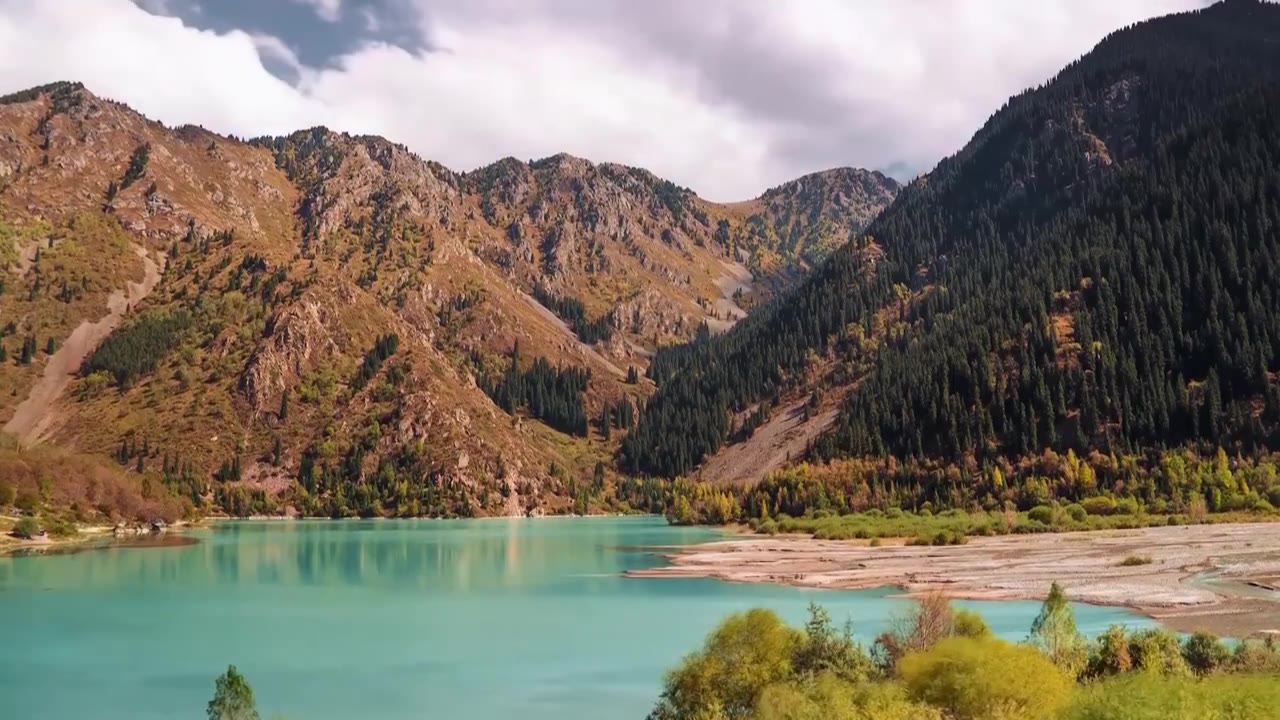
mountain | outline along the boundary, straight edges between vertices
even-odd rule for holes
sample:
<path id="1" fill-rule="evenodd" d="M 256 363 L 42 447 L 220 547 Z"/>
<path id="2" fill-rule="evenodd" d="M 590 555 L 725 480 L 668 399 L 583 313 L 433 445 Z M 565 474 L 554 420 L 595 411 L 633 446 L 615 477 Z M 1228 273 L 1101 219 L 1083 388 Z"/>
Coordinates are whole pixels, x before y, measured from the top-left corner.
<path id="1" fill-rule="evenodd" d="M 854 462 L 844 480 L 912 504 L 941 499 L 959 505 L 1013 495 L 1005 477 L 1057 486 L 1064 496 L 1081 495 L 1077 473 L 1058 470 L 1058 456 L 1091 457 L 1099 483 L 1134 489 L 1136 466 L 1158 463 L 1163 451 L 1180 447 L 1211 456 L 1218 446 L 1243 457 L 1280 449 L 1280 296 L 1274 279 L 1280 267 L 1280 5 L 1230 0 L 1203 10 L 1155 19 L 1115 32 L 1043 86 L 1013 97 L 957 153 L 905 188 L 859 239 L 843 246 L 801 284 L 723 335 L 659 353 L 649 369 L 659 388 L 621 449 L 620 462 L 631 472 L 670 476 L 699 472 L 705 479 L 752 480 L 795 459 Z M 1180 495 L 1188 479 L 1171 470 L 1156 475 L 1166 494 Z M 1251 488 L 1234 486 L 1220 492 L 1247 499 Z"/>
<path id="2" fill-rule="evenodd" d="M 727 328 L 864 225 L 899 189 L 879 174 L 842 169 L 800 179 L 746 203 L 718 205 L 640 169 L 560 155 L 529 163 L 508 158 L 471 173 L 457 173 L 379 137 L 355 137 L 319 128 L 244 142 L 190 126 L 167 128 L 74 83 L 58 83 L 0 98 L 0 269 L 0 408 L 0 423 L 21 441 L 113 456 L 134 476 L 165 485 L 199 505 L 215 504 L 236 513 L 275 512 L 285 505 L 314 514 L 487 515 L 604 507 L 607 461 L 652 386 L 641 377 L 657 348 Z"/>

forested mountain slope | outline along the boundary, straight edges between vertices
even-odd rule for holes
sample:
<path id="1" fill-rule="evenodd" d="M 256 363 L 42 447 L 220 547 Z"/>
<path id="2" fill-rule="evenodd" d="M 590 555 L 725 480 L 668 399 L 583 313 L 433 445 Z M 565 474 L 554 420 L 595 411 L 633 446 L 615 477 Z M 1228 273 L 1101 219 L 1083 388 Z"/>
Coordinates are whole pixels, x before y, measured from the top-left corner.
<path id="1" fill-rule="evenodd" d="M 605 465 L 650 385 L 639 376 L 658 347 L 732 325 L 748 307 L 865 224 L 897 191 L 896 183 L 878 174 L 839 170 L 829 182 L 781 186 L 764 199 L 725 207 L 641 170 L 560 155 L 531 163 L 508 159 L 471 173 L 456 173 L 379 137 L 354 137 L 320 128 L 246 142 L 193 127 L 168 128 L 73 83 L 57 83 L 0 98 L 0 424 L 27 444 L 41 442 L 114 457 L 129 470 L 201 503 L 241 513 L 296 509 L 323 514 L 507 514 L 602 506 Z M 752 231 L 757 212 L 768 216 L 768 232 Z"/>
<path id="2" fill-rule="evenodd" d="M 1014 97 L 982 127 L 964 149 L 903 190 L 860 239 L 840 249 L 801 285 L 724 335 L 660 354 L 649 369 L 659 386 L 621 450 L 622 465 L 635 472 L 669 476 L 686 473 L 799 397 L 818 409 L 831 396 L 846 397 L 830 429 L 809 445 L 812 458 L 884 458 L 959 467 L 977 492 L 991 480 L 984 468 L 1049 451 L 1125 453 L 1183 445 L 1245 453 L 1280 446 L 1280 291 L 1275 281 L 1280 267 L 1280 5 L 1230 0 L 1202 11 L 1160 18 L 1116 32 L 1045 85 Z"/>

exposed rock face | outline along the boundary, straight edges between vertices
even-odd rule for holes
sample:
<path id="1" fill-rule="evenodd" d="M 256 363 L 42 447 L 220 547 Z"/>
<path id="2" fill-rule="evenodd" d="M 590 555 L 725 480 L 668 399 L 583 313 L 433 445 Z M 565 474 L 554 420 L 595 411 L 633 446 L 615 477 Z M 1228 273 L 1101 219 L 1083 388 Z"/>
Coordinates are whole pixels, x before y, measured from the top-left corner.
<path id="1" fill-rule="evenodd" d="M 338 352 L 338 346 L 330 335 L 325 306 L 315 299 L 293 304 L 281 311 L 273 320 L 273 331 L 254 351 L 242 376 L 242 384 L 245 397 L 255 412 L 279 406 L 284 391 L 314 369 L 323 357 Z"/>
<path id="2" fill-rule="evenodd" d="M 363 448 L 345 471 L 371 483 L 382 459 L 399 458 L 402 472 L 452 498 L 459 514 L 539 513 L 566 503 L 567 478 L 590 476 L 592 461 L 613 449 L 595 430 L 570 445 L 536 421 L 507 415 L 483 391 L 477 376 L 503 366 L 516 344 L 527 363 L 537 357 L 591 371 L 584 406 L 592 419 L 623 398 L 639 402 L 648 386 L 625 383 L 628 365 L 643 371 L 656 345 L 686 340 L 706 321 L 717 330 L 729 325 L 778 278 L 791 278 L 851 234 L 892 198 L 897 184 L 875 173 L 841 169 L 802 178 L 745 204 L 717 205 L 641 169 L 559 155 L 530 163 L 508 158 L 471 173 L 459 174 L 380 137 L 355 137 L 319 128 L 245 143 L 191 126 L 169 129 L 75 84 L 62 83 L 0 98 L 0 218 L 20 229 L 14 247 L 36 247 L 32 238 L 57 235 L 68 252 L 92 253 L 77 225 L 88 217 L 169 260 L 163 279 L 135 314 L 163 312 L 191 318 L 181 338 L 131 388 L 104 393 L 79 380 L 59 403 L 55 440 L 104 453 L 139 435 L 209 474 L 231 457 L 246 457 L 245 483 L 276 493 L 297 476 L 302 457 Z M 15 278 L 36 301 L 0 307 L 0 319 L 29 334 L 41 314 L 72 312 L 53 295 L 86 293 L 85 306 L 100 307 L 108 291 L 132 280 L 130 265 L 100 267 L 101 288 L 62 265 L 48 269 L 34 260 L 35 270 Z M 400 346 L 372 381 L 353 381 L 377 339 L 396 334 Z M 35 374 L 4 366 L 0 379 L 24 398 Z M 581 303 L 583 318 L 560 318 L 534 296 Z M 588 344 L 574 332 L 579 320 L 610 329 Z M 2 400 L 0 422 L 12 415 L 14 403 Z M 735 261 L 755 258 L 751 265 L 760 282 Z M 384 380 L 393 365 L 397 386 Z M 802 243 L 780 243 L 797 233 Z"/>

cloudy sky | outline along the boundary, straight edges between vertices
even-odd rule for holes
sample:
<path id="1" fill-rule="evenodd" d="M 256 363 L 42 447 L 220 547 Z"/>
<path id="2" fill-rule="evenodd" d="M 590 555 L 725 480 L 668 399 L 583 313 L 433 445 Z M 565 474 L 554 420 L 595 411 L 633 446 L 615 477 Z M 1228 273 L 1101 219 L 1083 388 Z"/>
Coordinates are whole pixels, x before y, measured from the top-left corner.
<path id="1" fill-rule="evenodd" d="M 457 170 L 470 170 L 506 155 L 534 159 L 559 152 L 642 166 L 715 200 L 743 199 L 806 172 L 843 165 L 881 169 L 902 179 L 924 171 L 960 146 L 1009 95 L 1047 79 L 1113 29 L 1155 15 L 1202 6 L 1201 0 L 0 0 L 0 94 L 54 80 L 74 80 L 168 124 L 196 123 L 220 132 L 246 136 L 277 134 L 321 124 L 340 130 L 384 135 Z"/>

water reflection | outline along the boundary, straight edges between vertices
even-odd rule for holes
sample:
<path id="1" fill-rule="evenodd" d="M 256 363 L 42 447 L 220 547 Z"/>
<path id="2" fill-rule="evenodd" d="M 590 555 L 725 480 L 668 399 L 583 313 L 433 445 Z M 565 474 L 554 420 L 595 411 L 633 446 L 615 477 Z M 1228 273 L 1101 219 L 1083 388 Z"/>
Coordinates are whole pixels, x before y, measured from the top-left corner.
<path id="1" fill-rule="evenodd" d="M 344 585 L 370 588 L 412 585 L 449 593 L 538 588 L 552 589 L 567 576 L 614 575 L 619 572 L 618 555 L 632 556 L 630 564 L 644 563 L 650 550 L 625 524 L 603 523 L 584 540 L 582 529 L 570 520 L 506 519 L 478 521 L 319 521 L 231 522 L 183 533 L 118 541 L 95 550 L 92 557 L 71 562 L 14 562 L 0 564 L 0 581 L 37 584 L 49 587 L 106 588 L 151 583 L 181 583 L 185 585 Z M 690 530 L 684 537 L 708 536 L 708 531 Z M 682 539 L 665 537 L 668 543 Z"/>
<path id="2" fill-rule="evenodd" d="M 621 572 L 662 562 L 652 549 L 713 538 L 711 531 L 668 527 L 658 518 L 595 518 L 467 521 L 236 522 L 194 530 L 198 544 L 130 549 L 116 547 L 64 556 L 0 559 L 0 637 L 21 653 L 0 653 L 0 716 L 156 720 L 199 714 L 216 674 L 233 662 L 251 677 L 265 718 L 277 714 L 313 720 L 444 718 L 459 720 L 644 717 L 665 668 L 689 650 L 727 613 L 756 606 L 773 607 L 791 622 L 801 622 L 810 599 L 819 599 L 841 620 L 850 616 L 860 637 L 868 640 L 903 603 L 884 592 L 827 592 L 699 580 L 624 579 Z M 1037 611 L 1037 603 L 987 603 L 981 609 L 998 633 L 1020 640 Z M 1115 609 L 1084 608 L 1079 618 L 1086 633 L 1130 616 Z"/>

